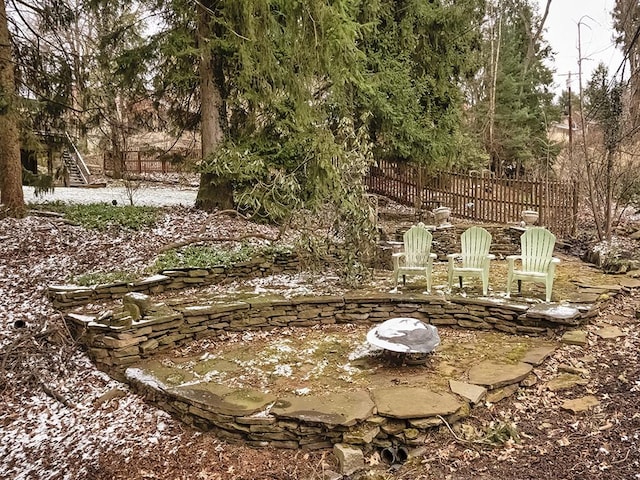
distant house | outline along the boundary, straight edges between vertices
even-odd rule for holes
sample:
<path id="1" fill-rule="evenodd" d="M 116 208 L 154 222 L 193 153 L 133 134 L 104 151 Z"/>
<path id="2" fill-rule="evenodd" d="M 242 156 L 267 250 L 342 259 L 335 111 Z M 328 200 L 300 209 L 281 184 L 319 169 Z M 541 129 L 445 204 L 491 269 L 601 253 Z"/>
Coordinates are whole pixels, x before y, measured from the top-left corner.
<path id="1" fill-rule="evenodd" d="M 563 143 L 569 141 L 570 129 L 569 123 L 568 116 L 565 116 L 561 121 L 551 124 L 548 130 L 550 140 Z M 574 136 L 579 132 L 578 124 L 575 117 L 572 122 L 571 128 L 571 132 Z"/>

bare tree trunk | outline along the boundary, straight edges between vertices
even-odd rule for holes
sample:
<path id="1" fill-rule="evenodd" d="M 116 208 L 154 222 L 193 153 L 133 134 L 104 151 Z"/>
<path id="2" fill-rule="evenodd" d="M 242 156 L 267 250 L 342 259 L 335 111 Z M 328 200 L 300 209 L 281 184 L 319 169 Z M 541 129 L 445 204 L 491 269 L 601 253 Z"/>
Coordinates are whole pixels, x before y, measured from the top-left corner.
<path id="1" fill-rule="evenodd" d="M 497 19 L 498 25 L 497 40 L 494 54 L 494 36 L 492 32 L 491 45 L 491 59 L 492 63 L 491 70 L 491 84 L 490 93 L 489 116 L 489 151 L 491 162 L 495 162 L 495 166 L 494 169 L 497 176 L 502 176 L 502 162 L 498 160 L 495 154 L 494 134 L 496 102 L 496 95 L 498 68 L 500 57 L 501 31 L 501 22 L 502 18 L 501 16 Z M 494 29 L 496 19 L 494 19 Z"/>
<path id="2" fill-rule="evenodd" d="M 585 165 L 585 170 L 587 177 L 587 191 L 595 224 L 598 237 L 600 241 L 604 239 L 602 226 L 599 218 L 598 209 L 599 203 L 596 198 L 596 188 L 592 162 L 592 158 L 587 145 L 587 137 L 586 133 L 587 127 L 584 108 L 584 98 L 582 84 L 582 58 L 580 24 L 578 24 L 578 71 L 579 91 L 580 113 L 580 122 L 582 147 Z"/>
<path id="3" fill-rule="evenodd" d="M 0 202 L 8 208 L 10 215 L 19 216 L 24 213 L 25 207 L 22 186 L 22 168 L 20 156 L 20 146 L 17 116 L 15 109 L 16 88 L 10 38 L 4 0 L 0 4 L 0 191 Z"/>
<path id="4" fill-rule="evenodd" d="M 629 111 L 633 129 L 640 127 L 640 81 L 638 70 L 640 67 L 640 46 L 638 41 L 637 32 L 640 15 L 640 5 L 637 0 L 616 0 L 614 14 L 614 28 L 618 34 L 616 41 L 626 53 L 626 57 L 629 63 L 629 69 L 628 80 L 631 93 L 628 103 Z"/>
<path id="5" fill-rule="evenodd" d="M 213 52 L 207 46 L 213 32 L 210 26 L 212 11 L 212 2 L 205 2 L 197 4 L 198 16 L 198 42 L 201 49 L 201 57 L 199 69 L 200 77 L 202 154 L 203 159 L 212 154 L 224 138 L 225 109 L 223 96 L 224 78 L 220 58 L 214 58 Z M 196 202 L 196 207 L 206 210 L 220 209 L 225 210 L 234 208 L 233 195 L 233 186 L 230 179 L 204 172 L 201 176 L 200 184 Z"/>
<path id="6" fill-rule="evenodd" d="M 552 0 L 547 0 L 545 9 L 539 23 L 535 27 L 535 34 L 532 26 L 528 25 L 529 37 L 529 41 L 522 76 L 523 80 L 533 60 L 537 53 L 536 46 L 539 41 L 545 25 L 549 12 Z M 528 20 L 524 14 L 521 17 L 526 24 Z"/>
<path id="7" fill-rule="evenodd" d="M 605 217 L 605 234 L 607 240 L 611 240 L 612 232 L 612 219 L 613 197 L 613 184 L 612 177 L 614 174 L 614 152 L 608 150 L 607 154 L 606 179 Z"/>

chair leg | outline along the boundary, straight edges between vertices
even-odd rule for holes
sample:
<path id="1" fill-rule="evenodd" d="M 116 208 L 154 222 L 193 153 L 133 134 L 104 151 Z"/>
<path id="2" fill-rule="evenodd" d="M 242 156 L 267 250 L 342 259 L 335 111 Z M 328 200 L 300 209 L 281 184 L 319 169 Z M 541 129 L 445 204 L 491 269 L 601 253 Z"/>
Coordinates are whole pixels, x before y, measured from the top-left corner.
<path id="1" fill-rule="evenodd" d="M 403 280 L 403 286 L 406 286 L 406 275 L 404 275 L 402 276 Z"/>
<path id="2" fill-rule="evenodd" d="M 425 272 L 425 275 L 427 283 L 427 293 L 430 294 L 431 292 L 432 281 L 431 276 L 431 270 L 428 268 L 426 268 L 424 274 Z"/>
<path id="3" fill-rule="evenodd" d="M 517 281 L 518 283 L 518 293 L 521 293 L 522 281 L 523 280 L 519 280 Z"/>
<path id="4" fill-rule="evenodd" d="M 462 290 L 463 284 L 462 276 L 459 276 L 459 285 Z"/>
<path id="5" fill-rule="evenodd" d="M 545 287 L 546 301 L 547 303 L 551 302 L 552 292 L 553 283 L 553 279 L 550 281 L 545 282 Z"/>

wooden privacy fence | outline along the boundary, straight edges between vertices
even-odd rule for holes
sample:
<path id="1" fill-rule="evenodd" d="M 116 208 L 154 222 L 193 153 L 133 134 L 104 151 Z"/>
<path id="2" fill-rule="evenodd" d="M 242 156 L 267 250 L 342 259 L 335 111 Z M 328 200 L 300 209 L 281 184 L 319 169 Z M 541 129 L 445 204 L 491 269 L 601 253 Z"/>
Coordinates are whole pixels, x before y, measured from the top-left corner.
<path id="1" fill-rule="evenodd" d="M 518 180 L 509 178 L 497 178 L 487 175 L 474 175 L 445 172 L 429 173 L 425 169 L 401 162 L 381 161 L 371 168 L 366 179 L 369 192 L 385 196 L 405 205 L 431 210 L 440 206 L 450 207 L 452 216 L 485 222 L 512 223 L 520 222 L 522 210 L 536 210 L 539 214 L 538 224 L 543 225 L 560 237 L 566 237 L 575 233 L 578 204 L 578 192 L 575 184 L 566 182 Z"/>
<path id="2" fill-rule="evenodd" d="M 193 170 L 189 161 L 181 161 L 179 162 L 173 161 L 166 157 L 160 157 L 146 152 L 138 151 L 127 151 L 122 153 L 122 158 L 121 163 L 123 172 L 134 173 L 138 174 L 143 173 L 178 173 Z M 115 159 L 113 155 L 105 154 L 103 161 L 104 171 L 115 171 Z"/>

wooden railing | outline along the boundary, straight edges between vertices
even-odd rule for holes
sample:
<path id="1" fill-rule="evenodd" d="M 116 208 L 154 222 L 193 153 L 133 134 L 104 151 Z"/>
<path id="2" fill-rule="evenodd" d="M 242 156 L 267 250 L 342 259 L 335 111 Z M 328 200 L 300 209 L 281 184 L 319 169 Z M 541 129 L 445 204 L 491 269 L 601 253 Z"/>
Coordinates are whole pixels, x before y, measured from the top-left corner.
<path id="1" fill-rule="evenodd" d="M 121 168 L 122 172 L 138 174 L 145 173 L 175 173 L 188 171 L 192 171 L 192 164 L 188 162 L 174 162 L 165 157 L 160 157 L 146 152 L 138 151 L 127 151 L 122 153 Z M 106 172 L 113 172 L 115 169 L 115 158 L 111 155 L 105 154 L 103 160 L 103 167 Z"/>
<path id="2" fill-rule="evenodd" d="M 386 161 L 378 161 L 377 165 L 372 167 L 366 179 L 369 192 L 385 196 L 402 204 L 428 210 L 441 206 L 450 207 L 454 217 L 486 222 L 509 223 L 520 223 L 522 210 L 536 210 L 539 214 L 538 224 L 543 225 L 561 237 L 567 237 L 575 233 L 578 204 L 578 194 L 575 184 L 566 182 L 518 180 L 509 178 L 495 178 L 489 175 L 443 172 L 433 173 L 426 170 L 406 163 Z"/>

